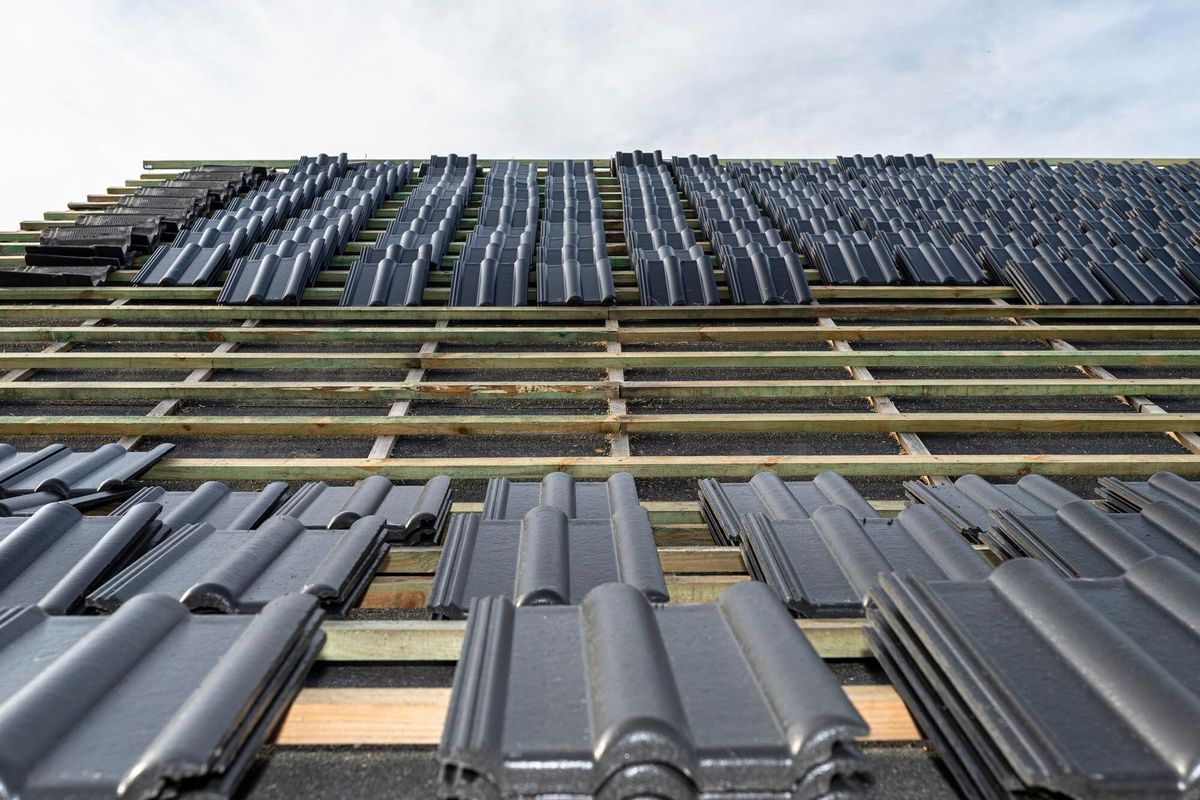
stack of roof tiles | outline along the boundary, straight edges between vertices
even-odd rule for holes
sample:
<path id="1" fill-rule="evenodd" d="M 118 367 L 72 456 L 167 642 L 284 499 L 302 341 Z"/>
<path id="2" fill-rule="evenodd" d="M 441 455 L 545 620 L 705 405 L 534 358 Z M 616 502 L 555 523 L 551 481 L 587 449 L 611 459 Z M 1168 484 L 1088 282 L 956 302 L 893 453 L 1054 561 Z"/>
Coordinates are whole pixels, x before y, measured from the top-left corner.
<path id="1" fill-rule="evenodd" d="M 551 473 L 539 484 L 513 484 L 502 478 L 489 481 L 482 514 L 453 515 L 427 602 L 433 616 L 444 618 L 463 617 L 473 599 L 494 596 L 510 597 L 517 606 L 578 604 L 592 588 L 616 580 L 632 585 L 654 602 L 667 602 L 668 595 L 648 515 L 640 505 L 631 475 L 619 472 L 603 484 L 578 484 L 565 473 Z"/>
<path id="2" fill-rule="evenodd" d="M 977 285 L 991 281 L 1013 284 L 1030 303 L 1197 303 L 1200 256 L 1196 235 L 1199 225 L 1200 174 L 1194 165 L 1159 168 L 1146 164 L 1092 162 L 1051 166 L 1045 162 L 1006 162 L 992 169 L 981 162 L 938 162 L 933 157 L 853 156 L 832 162 L 742 163 L 737 171 L 761 204 L 829 284 Z"/>
<path id="3" fill-rule="evenodd" d="M 318 626 L 324 614 L 342 614 L 358 601 L 394 541 L 418 541 L 438 534 L 449 508 L 450 480 L 442 476 L 423 486 L 397 487 L 378 475 L 345 489 L 310 483 L 285 500 L 286 484 L 272 484 L 257 492 L 236 492 L 219 483 L 204 484 L 192 493 L 148 487 L 135 493 L 109 515 L 84 517 L 70 500 L 102 494 L 108 503 L 130 494 L 127 485 L 173 447 L 165 444 L 147 453 L 130 453 L 115 444 L 84 454 L 56 445 L 31 454 L 0 444 L 0 487 L 7 499 L 36 497 L 47 502 L 21 504 L 22 515 L 0 520 L 0 787 L 11 797 L 160 797 L 193 790 L 212 797 L 229 797 L 295 695 L 324 640 Z"/>
<path id="4" fill-rule="evenodd" d="M 306 288 L 314 283 L 318 274 L 359 232 L 377 208 L 391 196 L 408 175 L 409 165 L 349 165 L 344 156 L 327 164 L 323 157 L 311 162 L 303 161 L 288 175 L 267 186 L 266 191 L 292 192 L 290 207 L 276 218 L 281 229 L 252 247 L 247 255 L 234 262 L 218 300 L 222 304 L 299 304 Z"/>
<path id="5" fill-rule="evenodd" d="M 1020 558 L 1000 565 L 987 580 L 928 580 L 906 574 L 888 574 L 870 594 L 868 639 L 879 661 L 966 794 L 974 797 L 1191 798 L 1200 788 L 1200 630 L 1195 600 L 1200 594 L 1200 574 L 1171 558 L 1154 555 L 1109 578 L 1071 579 L 1039 560 Z"/>
<path id="6" fill-rule="evenodd" d="M 340 304 L 344 306 L 417 306 L 422 302 L 430 271 L 439 268 L 442 259 L 448 252 L 469 201 L 477 174 L 476 155 L 462 156 L 451 154 L 447 157 L 433 156 L 420 170 L 422 181 L 414 189 L 388 227 L 371 246 L 364 248 L 348 273 Z"/>
<path id="7" fill-rule="evenodd" d="M 790 304 L 811 302 L 811 295 L 800 257 L 765 215 L 749 192 L 719 161 L 715 155 L 703 160 L 693 154 L 686 159 L 675 157 L 673 167 L 680 187 L 698 214 L 701 227 L 711 242 L 723 269 L 731 300 L 734 304 Z"/>
<path id="8" fill-rule="evenodd" d="M 539 186 L 536 166 L 529 162 L 495 162 L 487 173 L 476 226 L 469 234 L 454 268 L 449 306 L 522 306 L 528 303 L 529 283 L 535 248 L 539 215 Z"/>
<path id="9" fill-rule="evenodd" d="M 550 163 L 547 173 L 542 223 L 537 253 L 537 295 L 539 305 L 610 305 L 617 301 L 607 247 L 603 208 L 592 160 Z"/>
<path id="10" fill-rule="evenodd" d="M 656 798 L 785 798 L 852 797 L 862 789 L 870 770 L 852 738 L 866 733 L 867 727 L 830 672 L 769 590 L 752 582 L 728 589 L 715 605 L 655 606 L 633 586 L 610 582 L 592 589 L 578 606 L 515 606 L 506 596 L 481 598 L 472 605 L 441 744 L 440 793 L 446 797 L 563 798 L 567 797 Z"/>
<path id="11" fill-rule="evenodd" d="M 631 262 L 636 273 L 642 305 L 716 305 L 720 302 L 711 262 L 689 225 L 675 181 L 660 152 L 648 153 L 636 150 L 632 153 L 616 153 L 611 168 L 620 178 L 626 239 Z"/>
<path id="12" fill-rule="evenodd" d="M 88 285 L 102 282 L 113 269 L 129 265 L 136 254 L 149 254 L 160 242 L 175 236 L 195 219 L 227 206 L 236 196 L 259 185 L 268 176 L 265 168 L 206 165 L 187 170 L 152 187 L 141 187 L 117 200 L 115 205 L 100 212 L 79 215 L 72 225 L 48 226 L 41 231 L 38 244 L 26 248 L 26 269 L 0 272 L 0 282 L 10 284 L 55 284 Z"/>

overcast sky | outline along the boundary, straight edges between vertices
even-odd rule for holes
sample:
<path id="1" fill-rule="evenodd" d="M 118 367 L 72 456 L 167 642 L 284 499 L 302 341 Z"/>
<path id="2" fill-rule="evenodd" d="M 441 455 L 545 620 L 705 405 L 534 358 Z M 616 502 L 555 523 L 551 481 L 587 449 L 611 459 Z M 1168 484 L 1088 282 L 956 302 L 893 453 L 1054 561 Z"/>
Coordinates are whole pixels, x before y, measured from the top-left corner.
<path id="1" fill-rule="evenodd" d="M 616 149 L 661 149 L 670 154 L 794 157 L 883 152 L 930 152 L 943 156 L 1023 155 L 1200 156 L 1200 3 L 984 1 L 694 2 L 273 2 L 137 2 L 3 3 L 0 13 L 6 120 L 0 132 L 0 231 L 139 174 L 143 158 L 250 158 L 345 150 L 353 157 L 423 157 L 435 151 L 525 157 L 606 156 Z"/>

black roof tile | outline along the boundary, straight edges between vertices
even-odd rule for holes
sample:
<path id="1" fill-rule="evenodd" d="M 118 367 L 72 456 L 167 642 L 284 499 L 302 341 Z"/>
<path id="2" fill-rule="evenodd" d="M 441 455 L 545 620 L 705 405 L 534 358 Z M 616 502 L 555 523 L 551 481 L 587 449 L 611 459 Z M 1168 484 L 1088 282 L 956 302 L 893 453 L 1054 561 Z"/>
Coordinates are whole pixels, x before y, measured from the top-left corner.
<path id="1" fill-rule="evenodd" d="M 435 618 L 462 618 L 474 598 L 493 596 L 511 597 L 517 606 L 578 604 L 587 592 L 600 584 L 617 581 L 629 583 L 655 602 L 667 602 L 668 594 L 648 514 L 639 506 L 625 506 L 606 519 L 571 519 L 558 507 L 535 507 L 519 519 L 484 519 L 475 514 L 453 515 L 428 599 L 428 608 Z"/>
<path id="2" fill-rule="evenodd" d="M 868 767 L 852 739 L 867 729 L 830 672 L 766 586 L 748 582 L 727 590 L 717 604 L 683 607 L 653 606 L 632 586 L 612 583 L 595 588 L 578 607 L 515 607 L 506 597 L 478 600 L 471 611 L 439 753 L 442 763 L 440 793 L 448 797 L 521 797 L 542 799 L 581 796 L 692 798 L 848 796 L 861 785 Z"/>
<path id="3" fill-rule="evenodd" d="M 307 529 L 293 518 L 277 516 L 265 522 L 259 530 L 223 530 L 208 524 L 188 525 L 178 530 L 151 551 L 88 595 L 88 606 L 110 612 L 142 594 L 165 594 L 175 597 L 193 611 L 229 613 L 256 613 L 275 599 L 295 592 L 316 596 L 324 610 L 340 616 L 360 598 L 387 553 L 382 517 L 359 518 L 346 532 Z"/>
<path id="4" fill-rule="evenodd" d="M 30 516 L 0 519 L 0 607 L 37 605 L 50 614 L 69 614 L 81 609 L 84 596 L 93 588 L 140 556 L 150 545 L 159 528 L 155 518 L 160 507 L 146 503 L 120 519 L 105 517 L 84 517 L 79 510 L 65 503 L 44 505 Z"/>
<path id="5" fill-rule="evenodd" d="M 0 478 L 0 494 L 7 496 L 38 492 L 51 492 L 64 498 L 123 488 L 124 483 L 140 476 L 174 449 L 175 445 L 167 443 L 161 444 L 146 452 L 130 452 L 114 442 L 90 452 L 75 452 L 67 448 L 61 448 L 18 472 Z"/>
<path id="6" fill-rule="evenodd" d="M 482 515 L 484 519 L 522 519 L 527 512 L 538 506 L 547 506 L 559 509 L 570 519 L 593 519 L 608 520 L 618 509 L 640 506 L 634 477 L 626 472 L 616 472 L 603 482 L 578 482 L 566 472 L 548 473 L 540 482 L 513 482 L 506 478 L 494 478 L 489 480 L 484 498 Z"/>
<path id="7" fill-rule="evenodd" d="M 390 258 L 384 258 L 376 262 L 356 261 L 350 268 L 339 304 L 343 306 L 406 307 L 420 306 L 423 301 L 430 271 L 435 268 L 431 261 L 432 247 L 427 244 L 421 246 L 419 255 L 408 263 L 399 262 Z"/>
<path id="8" fill-rule="evenodd" d="M 1046 563 L 1021 558 L 999 566 L 986 581 L 929 581 L 902 575 L 885 576 L 868 603 L 868 639 L 879 660 L 965 794 L 992 797 L 1047 795 L 1080 798 L 1187 798 L 1196 793 L 1200 771 L 1200 634 L 1194 598 L 1200 595 L 1200 576 L 1172 559 L 1159 556 L 1143 561 L 1117 578 L 1068 580 Z"/>
<path id="9" fill-rule="evenodd" d="M 867 500 L 840 474 L 830 471 L 820 473 L 811 481 L 784 481 L 772 472 L 764 471 L 756 474 L 746 483 L 721 482 L 714 479 L 701 479 L 698 484 L 701 513 L 708 525 L 714 541 L 718 545 L 735 545 L 740 543 L 741 520 L 744 515 L 760 513 L 777 520 L 806 519 L 819 508 L 828 505 L 842 505 L 861 518 L 880 516 Z"/>
<path id="10" fill-rule="evenodd" d="M 11 796 L 33 800 L 68 797 L 161 798 L 185 790 L 217 798 L 229 798 L 254 756 L 291 701 L 324 640 L 316 599 L 294 594 L 272 603 L 257 616 L 206 616 L 189 614 L 184 606 L 167 596 L 146 595 L 135 599 L 111 616 L 51 617 L 35 607 L 0 609 L 0 781 Z"/>
<path id="11" fill-rule="evenodd" d="M 993 549 L 1008 557 L 1032 557 L 1049 563 L 1070 577 L 1111 577 L 1154 555 L 1170 556 L 1200 574 L 1200 513 L 1169 500 L 1152 502 L 1136 513 L 1106 513 L 1086 501 L 1077 500 L 1058 507 L 1051 515 L 1002 511 L 997 512 L 995 528 L 986 536 L 990 545 L 993 539 L 999 540 Z"/>
<path id="12" fill-rule="evenodd" d="M 426 544 L 434 541 L 444 526 L 451 502 L 451 479 L 446 476 L 436 476 L 423 485 L 395 485 L 383 476 L 372 475 L 350 487 L 332 487 L 323 482 L 306 483 L 286 500 L 274 513 L 294 517 L 307 527 L 345 530 L 360 518 L 376 515 L 384 517 L 389 541 L 409 545 Z"/>
<path id="13" fill-rule="evenodd" d="M 212 525 L 220 530 L 247 530 L 256 528 L 276 508 L 289 486 L 283 482 L 272 482 L 256 492 L 233 491 L 225 484 L 217 481 L 207 481 L 192 491 L 168 491 L 159 486 L 141 488 L 121 505 L 110 512 L 110 516 L 121 516 L 142 503 L 155 503 L 163 508 L 158 520 L 170 531 L 176 531 L 187 525 L 205 523 Z"/>
<path id="14" fill-rule="evenodd" d="M 859 518 L 842 506 L 826 506 L 816 509 L 808 519 L 773 520 L 761 513 L 745 517 L 741 540 L 742 554 L 752 576 L 770 585 L 794 614 L 806 617 L 854 617 L 863 615 L 863 601 L 881 573 L 899 571 L 926 579 L 972 580 L 985 578 L 991 569 L 970 544 L 927 507 L 911 506 L 894 519 Z"/>
<path id="15" fill-rule="evenodd" d="M 1157 472 L 1146 481 L 1126 481 L 1113 478 L 1100 478 L 1098 493 L 1108 507 L 1115 511 L 1138 511 L 1152 503 L 1162 500 L 1170 500 L 1190 509 L 1200 512 L 1200 483 L 1188 480 L 1174 473 L 1168 472 Z"/>
<path id="16" fill-rule="evenodd" d="M 918 481 L 904 482 L 905 493 L 914 501 L 928 505 L 960 533 L 978 542 L 982 533 L 993 527 L 991 512 L 999 510 L 1009 510 L 1020 513 L 1050 514 L 1063 505 L 1081 498 L 1042 475 L 1026 475 L 1013 484 L 993 484 L 977 475 L 969 474 L 956 478 L 952 484 L 928 485 Z"/>

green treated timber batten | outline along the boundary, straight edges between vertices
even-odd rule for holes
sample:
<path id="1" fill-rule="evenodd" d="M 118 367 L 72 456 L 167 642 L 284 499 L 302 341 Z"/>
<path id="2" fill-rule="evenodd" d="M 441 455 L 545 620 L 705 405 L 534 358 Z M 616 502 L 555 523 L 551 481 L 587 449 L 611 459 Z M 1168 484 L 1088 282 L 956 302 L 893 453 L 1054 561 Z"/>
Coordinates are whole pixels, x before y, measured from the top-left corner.
<path id="1" fill-rule="evenodd" d="M 820 318 L 847 319 L 1008 319 L 1087 319 L 1145 321 L 1194 321 L 1200 319 L 1200 307 L 1164 306 L 1034 306 L 948 303 L 858 304 L 844 303 L 816 305 L 647 307 L 643 306 L 575 306 L 571 307 L 535 306 L 497 308 L 429 306 L 410 308 L 353 308 L 334 306 L 223 306 L 212 304 L 129 304 L 122 306 L 75 304 L 0 304 L 0 320 L 78 320 L 96 318 L 98 309 L 104 319 L 115 321 L 219 322 L 251 319 L 262 320 L 365 322 L 408 322 L 445 320 L 455 322 L 579 322 L 612 319 L 622 322 L 670 321 L 693 324 L 698 320 L 765 321 L 814 320 Z"/>
<path id="2" fill-rule="evenodd" d="M 862 350 L 851 352 L 825 351 L 642 352 L 482 353 L 436 353 L 423 355 L 387 353 L 190 353 L 94 352 L 0 353 L 0 369 L 46 368 L 89 369 L 147 368 L 152 369 L 303 369 L 313 370 L 389 368 L 462 369 L 538 369 L 613 368 L 826 367 L 833 368 L 849 366 L 908 367 L 961 366 L 994 367 L 1081 366 L 1200 367 L 1200 350 L 1105 350 L 873 351 Z"/>
<path id="3" fill-rule="evenodd" d="M 1043 325 L 1035 328 L 1009 325 L 917 325 L 905 326 L 843 325 L 834 330 L 813 325 L 713 326 L 661 326 L 627 327 L 614 332 L 598 325 L 584 326 L 393 327 L 158 327 L 115 326 L 93 327 L 0 327 L 0 342 L 232 342 L 245 343 L 329 342 L 350 343 L 423 342 L 598 342 L 615 341 L 625 344 L 719 342 L 729 343 L 846 341 L 865 342 L 977 340 L 998 341 L 1032 341 L 1054 339 L 1082 341 L 1151 341 L 1200 339 L 1200 325 L 1082 325 Z"/>
<path id="4" fill-rule="evenodd" d="M 381 620 L 358 621 L 327 620 L 321 626 L 327 638 L 318 658 L 328 662 L 359 661 L 456 661 L 460 651 L 466 623 L 461 621 L 404 620 L 396 621 Z M 820 656 L 827 659 L 870 658 L 872 654 L 863 634 L 865 620 L 797 620 L 796 624 L 806 635 Z"/>
<path id="5" fill-rule="evenodd" d="M 439 474 L 476 479 L 499 477 L 538 481 L 549 471 L 564 471 L 579 479 L 606 479 L 616 472 L 625 471 L 639 478 L 699 478 L 748 479 L 761 470 L 771 470 L 784 478 L 810 478 L 830 469 L 848 476 L 909 477 L 975 474 L 991 477 L 1019 477 L 1027 474 L 1146 477 L 1158 471 L 1172 471 L 1189 478 L 1200 478 L 1200 456 L 1189 454 L 1114 454 L 858 455 L 587 456 L 577 457 L 345 459 L 325 458 L 165 458 L 144 475 L 146 480 L 298 480 L 355 481 L 377 473 L 395 480 L 426 480 Z"/>
<path id="6" fill-rule="evenodd" d="M 1136 395 L 1141 396 L 1200 397 L 1200 379 L 1125 379 L 1105 381 L 1088 378 L 1063 379 L 993 379 L 734 381 L 627 381 L 620 385 L 608 382 L 415 382 L 226 381 L 208 382 L 162 381 L 28 381 L 0 382 L 0 400 L 13 402 L 102 400 L 157 401 L 165 397 L 187 400 L 369 401 L 424 400 L 483 402 L 506 402 L 515 398 L 535 400 L 626 398 L 635 399 L 844 398 L 882 396 L 905 397 L 1011 397 Z"/>
<path id="7" fill-rule="evenodd" d="M 214 328 L 192 327 L 0 327 L 0 342 L 139 342 L 258 343 L 319 342 L 342 343 L 421 343 L 429 341 L 468 343 L 534 342 L 551 344 L 557 342 L 603 342 L 612 337 L 603 327 L 594 325 L 589 327 L 460 327 L 456 328 L 422 327 L 369 327 L 363 328 L 301 327 L 220 327 Z M 1200 338 L 1200 328 L 1196 328 L 1196 338 Z"/>
<path id="8" fill-rule="evenodd" d="M 505 402 L 515 398 L 596 400 L 617 397 L 617 384 L 602 381 L 592 382 L 517 383 L 509 382 L 436 383 L 425 381 L 412 383 L 398 382 L 363 383 L 359 382 L 307 382 L 303 383 L 219 381 L 215 382 L 72 382 L 20 381 L 16 382 L 0 382 L 0 400 L 18 401 L 23 400 L 55 401 L 70 400 L 160 400 L 165 397 L 192 400 L 208 399 L 301 401 L 306 400 L 353 400 L 388 401 L 420 399 L 486 401 Z"/>
<path id="9" fill-rule="evenodd" d="M 1142 414 L 1129 411 L 1108 413 L 1038 413 L 1034 412 L 982 413 L 933 412 L 879 414 L 875 412 L 794 414 L 640 414 L 617 416 L 581 415 L 443 415 L 391 417 L 383 416 L 296 416 L 249 417 L 184 415 L 162 416 L 0 416 L 0 436 L 35 435 L 60 436 L 81 435 L 206 436 L 229 435 L 262 436 L 353 436 L 508 435 L 533 436 L 578 434 L 647 433 L 695 433 L 699 434 L 784 433 L 1066 433 L 1070 432 L 1137 433 L 1200 430 L 1200 413 Z"/>

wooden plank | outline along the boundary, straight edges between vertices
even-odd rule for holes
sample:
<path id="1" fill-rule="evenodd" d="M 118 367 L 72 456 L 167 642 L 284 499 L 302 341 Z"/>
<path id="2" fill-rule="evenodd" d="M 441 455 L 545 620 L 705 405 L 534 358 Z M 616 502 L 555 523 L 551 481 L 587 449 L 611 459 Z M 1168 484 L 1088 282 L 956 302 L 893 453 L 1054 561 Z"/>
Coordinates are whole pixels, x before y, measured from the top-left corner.
<path id="1" fill-rule="evenodd" d="M 458 659 L 465 628 L 464 621 L 400 620 L 327 620 L 321 625 L 327 639 L 318 659 L 328 662 L 452 662 Z M 863 634 L 866 623 L 864 619 L 802 619 L 795 622 L 822 658 L 831 659 L 854 659 L 871 658 L 872 654 Z"/>
<path id="2" fill-rule="evenodd" d="M 703 545 L 659 547 L 658 554 L 664 572 L 681 575 L 745 574 L 745 568 L 740 549 L 736 547 L 725 547 L 708 544 Z M 379 570 L 381 575 L 396 574 L 426 575 L 435 572 L 442 551 L 442 547 L 392 547 Z M 706 526 L 688 526 L 703 530 L 703 534 L 711 542 Z M 654 526 L 659 529 L 663 526 Z"/>
<path id="3" fill-rule="evenodd" d="M 417 609 L 426 607 L 432 578 L 427 576 L 412 576 L 400 577 L 384 576 L 373 579 L 358 606 L 367 609 Z M 738 575 L 666 575 L 666 583 L 673 604 L 714 603 L 724 590 L 735 584 L 750 580 L 746 574 Z"/>
<path id="4" fill-rule="evenodd" d="M 522 400 L 601 400 L 616 395 L 617 385 L 607 381 L 519 382 L 438 382 L 270 381 L 228 381 L 200 384 L 177 381 L 43 381 L 6 385 L 0 380 L 0 400 L 21 402 L 38 401 L 107 400 L 146 401 L 168 396 L 188 400 L 351 401 L 363 402 L 425 399 L 442 401 L 461 400 L 472 403 L 504 402 L 516 397 Z M 1200 378 L 1127 379 L 1117 378 L 1105 381 L 1082 377 L 1058 379 L 878 379 L 870 381 L 841 380 L 649 381 L 624 381 L 620 390 L 625 399 L 849 398 L 884 394 L 893 397 L 1011 397 L 1144 395 L 1190 397 L 1200 396 Z"/>
<path id="5" fill-rule="evenodd" d="M 895 439 L 902 453 L 914 456 L 928 456 L 931 452 L 916 433 L 898 430 L 889 431 L 890 435 Z M 880 394 L 866 397 L 874 412 L 889 415 L 899 415 L 899 410 L 889 396 Z M 874 375 L 865 367 L 848 365 L 847 370 L 853 379 L 859 381 L 874 381 Z M 839 338 L 829 341 L 834 351 L 841 353 L 850 353 L 855 352 L 853 347 L 849 342 Z M 822 318 L 818 320 L 818 327 L 828 330 L 839 329 L 838 323 L 830 318 Z M 941 476 L 921 476 L 935 484 L 944 484 L 949 482 L 948 478 Z"/>
<path id="6" fill-rule="evenodd" d="M 625 379 L 624 369 L 619 367 L 611 367 L 606 370 L 606 380 L 618 388 L 617 393 L 608 399 L 608 413 L 610 417 L 623 418 L 627 413 L 627 402 L 622 396 L 620 389 Z M 631 456 L 631 446 L 628 430 L 619 425 L 616 430 L 608 435 L 609 455 L 623 457 Z M 606 330 L 613 339 L 606 345 L 606 352 L 610 354 L 619 354 L 623 351 L 620 336 L 619 322 L 613 318 L 606 322 Z"/>
<path id="7" fill-rule="evenodd" d="M 274 744 L 284 746 L 413 745 L 433 746 L 439 743 L 450 700 L 450 688 L 379 688 L 333 689 L 305 688 L 294 700 L 274 737 Z M 903 702 L 892 687 L 880 685 L 849 685 L 844 688 L 848 697 L 870 727 L 870 733 L 860 740 L 876 742 L 915 742 L 922 738 Z"/>
<path id="8" fill-rule="evenodd" d="M 1174 454 L 961 454 L 920 457 L 903 455 L 739 455 L 635 456 L 480 458 L 435 457 L 373 460 L 348 458 L 165 458 L 144 475 L 147 481 L 184 480 L 298 480 L 355 481 L 376 473 L 397 480 L 427 480 L 440 474 L 475 479 L 498 477 L 539 481 L 547 472 L 559 470 L 581 479 L 606 479 L 616 471 L 626 471 L 639 478 L 697 478 L 748 479 L 761 470 L 772 470 L 784 478 L 810 478 L 831 469 L 850 477 L 917 477 L 927 474 L 961 475 L 973 473 L 988 477 L 1018 477 L 1028 474 L 1090 476 L 1148 476 L 1159 471 L 1172 471 L 1189 478 L 1200 478 L 1200 457 L 1188 453 Z"/>
<path id="9" fill-rule="evenodd" d="M 343 369 L 397 369 L 476 370 L 693 368 L 868 367 L 990 367 L 994 368 L 1068 366 L 1200 367 L 1200 350 L 1139 349 L 1069 351 L 1013 350 L 802 351 L 647 351 L 612 353 L 602 352 L 463 352 L 426 354 L 363 352 L 314 353 L 310 352 L 267 353 L 121 352 L 0 353 L 0 368 L 119 369 L 303 369 L 311 371 Z"/>
<path id="10" fill-rule="evenodd" d="M 623 344 L 809 342 L 828 341 L 828 331 L 812 325 L 765 325 L 713 326 L 640 326 L 614 330 L 600 326 L 479 326 L 291 327 L 107 326 L 98 330 L 50 326 L 0 327 L 0 342 L 73 342 L 316 343 L 364 344 L 441 342 L 446 343 L 517 343 L 602 342 L 615 340 Z M 852 342 L 945 341 L 959 340 L 1020 342 L 1037 340 L 1039 335 L 1015 326 L 983 325 L 839 325 L 838 340 Z M 1163 341 L 1200 339 L 1200 325 L 1110 325 L 1086 324 L 1044 325 L 1046 338 L 1070 338 L 1080 341 Z"/>
<path id="11" fill-rule="evenodd" d="M 147 413 L 147 417 L 161 417 L 170 416 L 179 412 L 183 401 L 181 397 L 161 400 Z M 201 368 L 192 371 L 182 382 L 186 385 L 204 383 L 210 380 L 214 372 L 210 369 Z M 141 439 L 141 435 L 124 436 L 117 443 L 128 450 L 135 448 Z M 235 342 L 224 342 L 215 348 L 214 353 L 220 354 L 236 351 L 240 345 Z M 259 323 L 255 320 L 248 320 L 243 323 L 244 328 L 253 328 Z"/>
<path id="12" fill-rule="evenodd" d="M 0 400 L 20 401 L 91 400 L 116 400 L 143 401 L 168 396 L 188 400 L 272 400 L 289 402 L 313 400 L 332 401 L 404 401 L 422 399 L 445 401 L 459 399 L 471 402 L 501 402 L 512 399 L 604 399 L 616 393 L 616 387 L 604 381 L 584 382 L 530 383 L 500 382 L 465 382 L 411 383 L 406 381 L 373 383 L 349 382 L 226 381 L 211 383 L 187 383 L 180 381 L 40 381 L 35 383 L 6 386 L 0 383 Z M 1092 382 L 1080 379 L 1085 386 L 1091 386 Z M 1200 379 L 1195 390 L 1200 394 Z"/>
<path id="13" fill-rule="evenodd" d="M 377 435 L 367 455 L 369 459 L 385 458 L 389 456 L 398 438 L 394 434 Z M 388 412 L 389 417 L 403 417 L 409 413 L 411 406 L 411 399 L 405 398 L 394 401 Z M 425 376 L 426 369 L 418 367 L 409 370 L 405 378 L 405 383 L 419 385 Z M 436 352 L 439 345 L 437 339 L 423 343 L 417 355 L 427 355 Z M 443 330 L 448 327 L 448 322 L 444 320 L 437 323 L 437 329 Z"/>
<path id="14" fill-rule="evenodd" d="M 1147 433 L 1200 428 L 1200 412 L 1137 414 L 1125 412 L 973 412 L 859 413 L 822 412 L 775 414 L 628 414 L 620 416 L 535 414 L 515 416 L 488 415 L 370 416 L 295 416 L 253 417 L 188 415 L 174 416 L 0 416 L 0 435 L 32 435 L 203 436 L 226 435 L 259 436 L 383 436 L 494 435 L 543 436 L 576 434 L 657 433 L 732 434 L 745 433 L 999 433 Z M 924 459 L 930 454 L 914 451 L 910 455 Z"/>

